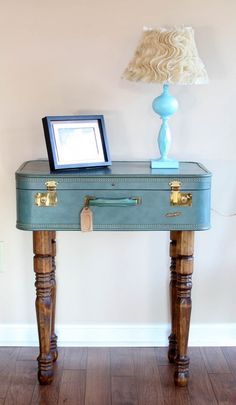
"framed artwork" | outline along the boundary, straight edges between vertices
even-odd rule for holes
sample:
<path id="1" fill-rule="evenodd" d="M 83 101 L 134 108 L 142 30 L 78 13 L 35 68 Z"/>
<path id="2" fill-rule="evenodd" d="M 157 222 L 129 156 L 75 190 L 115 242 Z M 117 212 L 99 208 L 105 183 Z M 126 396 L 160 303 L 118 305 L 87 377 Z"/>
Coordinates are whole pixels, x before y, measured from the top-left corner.
<path id="1" fill-rule="evenodd" d="M 47 116 L 42 119 L 46 143 L 50 167 L 51 171 L 82 168 L 107 166 L 111 165 L 111 161 L 109 151 L 104 121 L 104 117 L 101 115 L 80 115 L 78 116 Z"/>

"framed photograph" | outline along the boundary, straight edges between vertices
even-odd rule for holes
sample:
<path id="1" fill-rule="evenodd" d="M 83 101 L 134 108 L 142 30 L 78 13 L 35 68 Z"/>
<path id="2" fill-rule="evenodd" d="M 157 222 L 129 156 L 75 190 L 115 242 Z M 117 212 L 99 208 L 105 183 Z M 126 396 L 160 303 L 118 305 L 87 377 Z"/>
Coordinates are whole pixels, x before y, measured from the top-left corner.
<path id="1" fill-rule="evenodd" d="M 111 165 L 111 161 L 109 151 L 104 121 L 104 117 L 101 115 L 82 115 L 80 116 L 49 116 L 42 119 L 46 143 L 50 168 L 52 171 L 61 170 L 81 168 L 107 166 Z"/>

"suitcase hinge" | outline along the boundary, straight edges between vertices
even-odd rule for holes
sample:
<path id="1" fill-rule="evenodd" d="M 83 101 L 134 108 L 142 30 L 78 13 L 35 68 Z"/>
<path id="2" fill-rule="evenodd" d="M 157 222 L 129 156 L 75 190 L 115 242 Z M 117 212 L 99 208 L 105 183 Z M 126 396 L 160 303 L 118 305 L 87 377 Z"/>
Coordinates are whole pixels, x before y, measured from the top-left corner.
<path id="1" fill-rule="evenodd" d="M 173 181 L 169 183 L 171 189 L 170 196 L 170 205 L 173 206 L 192 206 L 192 194 L 190 193 L 184 193 L 180 191 L 181 185 L 182 185 L 180 181 Z"/>
<path id="2" fill-rule="evenodd" d="M 44 184 L 46 185 L 48 191 L 46 192 L 39 192 L 35 194 L 34 198 L 34 202 L 36 206 L 41 207 L 53 207 L 57 205 L 57 191 L 56 193 L 57 182 L 55 181 L 48 181 Z"/>

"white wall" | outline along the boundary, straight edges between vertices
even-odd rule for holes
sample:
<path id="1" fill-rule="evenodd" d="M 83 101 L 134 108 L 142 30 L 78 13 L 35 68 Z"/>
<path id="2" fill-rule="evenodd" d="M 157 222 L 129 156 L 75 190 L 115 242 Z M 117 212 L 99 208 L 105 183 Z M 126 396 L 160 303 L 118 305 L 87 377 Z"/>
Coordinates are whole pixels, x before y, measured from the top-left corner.
<path id="1" fill-rule="evenodd" d="M 104 114 L 105 118 L 112 159 L 149 159 L 156 155 L 156 136 L 161 122 L 151 109 L 152 99 L 160 93 L 162 86 L 124 81 L 120 77 L 134 51 L 144 25 L 155 27 L 167 25 L 193 25 L 199 52 L 208 70 L 211 82 L 205 86 L 172 86 L 172 93 L 177 96 L 180 104 L 179 112 L 171 119 L 173 138 L 172 155 L 182 160 L 196 160 L 206 165 L 213 173 L 212 208 L 227 214 L 236 212 L 235 154 L 236 144 L 235 96 L 236 80 L 235 24 L 236 4 L 234 0 L 185 0 L 173 1 L 147 0 L 138 2 L 133 0 L 57 0 L 34 2 L 27 0 L 10 0 L 1 4 L 0 31 L 0 182 L 1 189 L 0 210 L 0 240 L 4 242 L 5 260 L 4 273 L 0 273 L 1 290 L 0 299 L 0 324 L 34 324 L 34 276 L 32 268 L 32 250 L 31 233 L 15 230 L 15 193 L 14 172 L 23 161 L 47 156 L 40 118 L 46 115 L 62 115 L 90 113 Z M 83 234 L 76 232 L 61 232 L 58 236 L 58 290 L 57 323 L 62 324 L 137 324 L 165 324 L 169 322 L 168 293 L 168 233 L 103 233 Z M 196 233 L 195 263 L 192 324 L 235 324 L 236 242 L 235 235 L 236 217 L 225 217 L 213 212 L 211 231 Z"/>

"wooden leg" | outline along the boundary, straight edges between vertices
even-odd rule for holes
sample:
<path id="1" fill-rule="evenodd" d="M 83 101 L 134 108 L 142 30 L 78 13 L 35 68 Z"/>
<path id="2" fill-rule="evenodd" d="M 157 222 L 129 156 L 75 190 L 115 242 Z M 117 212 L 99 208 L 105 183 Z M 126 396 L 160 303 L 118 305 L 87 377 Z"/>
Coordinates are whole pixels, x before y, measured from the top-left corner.
<path id="1" fill-rule="evenodd" d="M 174 376 L 175 384 L 178 386 L 185 386 L 188 384 L 189 368 L 189 358 L 187 354 L 191 309 L 191 293 L 192 283 L 193 261 L 194 231 L 178 231 L 176 247 L 176 271 L 177 275 L 176 288 L 176 305 L 177 327 L 177 356 L 175 361 L 176 367 Z"/>
<path id="2" fill-rule="evenodd" d="M 52 282 L 51 278 L 52 266 L 52 252 L 51 231 L 34 231 L 33 234 L 34 265 L 34 270 L 36 274 L 36 280 L 35 284 L 36 290 L 36 309 L 38 328 L 40 352 L 38 358 L 38 379 L 41 384 L 51 384 L 53 377 L 53 358 L 50 346 L 51 336 L 52 314 L 53 303 L 52 302 Z"/>
<path id="3" fill-rule="evenodd" d="M 171 259 L 170 272 L 170 296 L 171 318 L 171 333 L 169 337 L 169 343 L 168 356 L 170 363 L 174 363 L 177 355 L 177 327 L 176 306 L 176 300 L 177 296 L 176 287 L 177 280 L 176 265 L 176 260 L 177 254 L 176 250 L 177 242 L 177 238 L 178 232 L 174 231 L 170 231 L 170 255 Z"/>
<path id="4" fill-rule="evenodd" d="M 52 288 L 51 292 L 52 302 L 52 315 L 51 334 L 50 349 L 53 357 L 53 361 L 56 361 L 58 356 L 57 345 L 57 336 L 55 333 L 55 318 L 56 298 L 56 279 L 55 275 L 56 269 L 56 264 L 55 260 L 56 252 L 56 232 L 51 230 L 52 255 L 52 265 L 51 278 Z"/>

